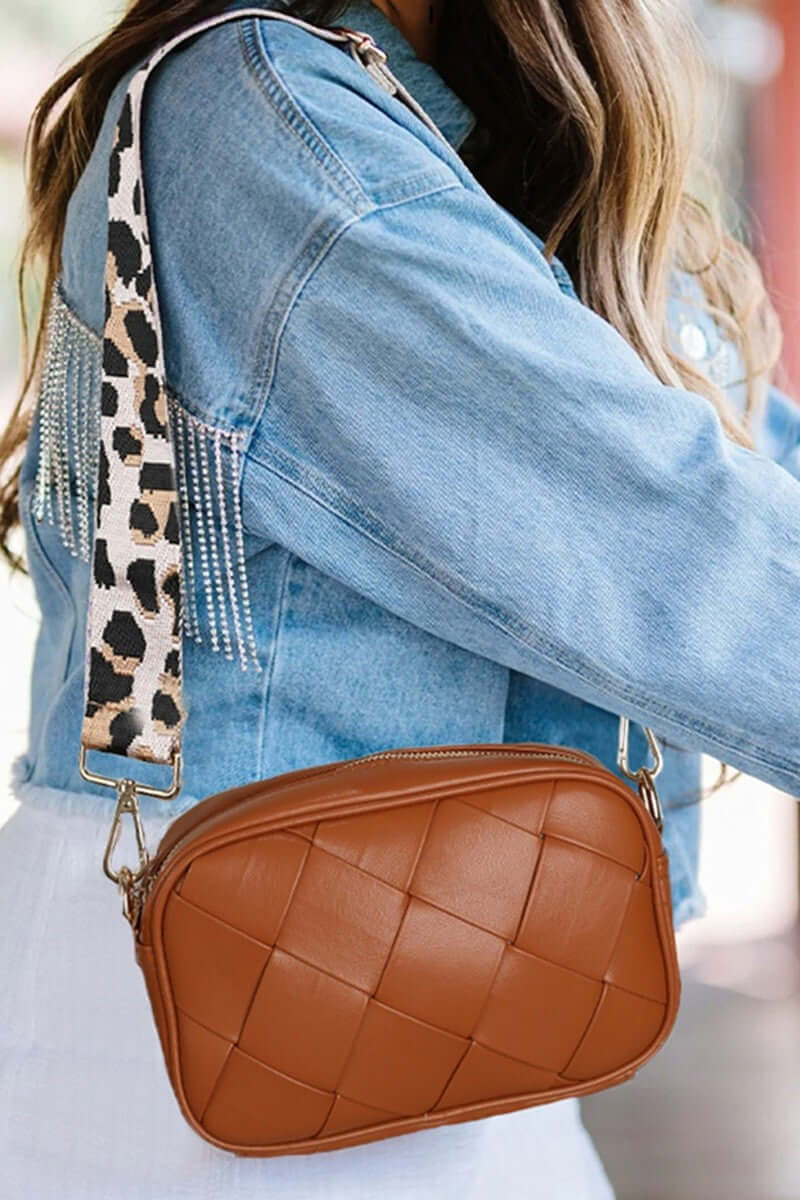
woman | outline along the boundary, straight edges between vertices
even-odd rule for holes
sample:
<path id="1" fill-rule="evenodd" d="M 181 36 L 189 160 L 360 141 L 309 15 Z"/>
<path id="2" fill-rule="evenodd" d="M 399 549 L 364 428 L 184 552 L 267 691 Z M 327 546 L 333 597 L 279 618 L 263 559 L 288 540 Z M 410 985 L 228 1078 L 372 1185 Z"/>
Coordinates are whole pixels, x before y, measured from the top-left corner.
<path id="1" fill-rule="evenodd" d="M 370 33 L 444 138 L 335 46 L 288 22 L 242 15 L 173 49 L 149 82 L 142 126 L 143 166 L 179 469 L 185 576 L 185 784 L 177 802 L 143 805 L 151 837 L 199 798 L 257 777 L 395 746 L 484 741 L 550 740 L 590 750 L 613 769 L 616 714 L 653 726 L 667 748 L 661 777 L 676 925 L 703 909 L 696 883 L 697 787 L 701 751 L 800 795 L 800 693 L 789 642 L 800 593 L 799 421 L 790 401 L 769 382 L 779 334 L 753 259 L 686 193 L 693 138 L 685 94 L 687 37 L 671 4 L 485 0 L 455 5 L 353 2 L 273 5 L 315 24 L 343 24 Z M 138 0 L 117 27 L 42 98 L 31 132 L 31 223 L 24 261 L 43 259 L 53 291 L 32 358 L 42 382 L 18 481 L 19 511 L 43 617 L 34 666 L 29 750 L 14 769 L 20 809 L 0 837 L 3 962 L 14 964 L 0 994 L 3 1160 L 15 1194 L 37 1197 L 318 1196 L 606 1197 L 613 1193 L 571 1101 L 329 1153 L 258 1161 L 230 1159 L 200 1142 L 179 1117 L 162 1071 L 143 988 L 97 865 L 107 833 L 110 799 L 78 775 L 86 608 L 96 467 L 108 168 L 115 123 L 132 73 L 158 45 L 206 16 L 248 5 Z M 6 461 L 25 443 L 28 410 L 22 407 L 5 440 Z M 16 519 L 17 483 L 6 488 L 5 529 Z M 161 767 L 136 763 L 137 779 L 161 785 Z M 63 115 L 52 106 L 75 84 Z"/>

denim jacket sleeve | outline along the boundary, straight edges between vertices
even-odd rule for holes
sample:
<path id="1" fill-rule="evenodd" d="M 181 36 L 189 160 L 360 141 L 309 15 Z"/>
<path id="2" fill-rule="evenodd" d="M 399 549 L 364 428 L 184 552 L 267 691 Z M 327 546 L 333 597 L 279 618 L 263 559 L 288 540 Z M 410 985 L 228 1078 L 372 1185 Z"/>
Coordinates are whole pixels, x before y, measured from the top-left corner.
<path id="1" fill-rule="evenodd" d="M 662 385 L 610 325 L 559 288 L 543 258 L 487 197 L 455 183 L 414 199 L 373 209 L 346 223 L 320 256 L 286 314 L 269 390 L 249 448 L 243 495 L 247 522 L 406 619 L 472 650 L 645 723 L 689 749 L 703 751 L 800 796 L 800 685 L 793 662 L 800 588 L 800 484 L 777 463 L 726 440 L 714 408 L 701 396 Z"/>
<path id="2" fill-rule="evenodd" d="M 341 52 L 276 22 L 246 23 L 212 31 L 167 61 L 153 82 L 144 128 L 144 162 L 170 378 L 180 399 L 202 420 L 243 433 L 242 514 L 248 536 L 280 544 L 388 610 L 443 639 L 643 724 L 686 750 L 702 751 L 800 796 L 800 680 L 795 666 L 800 602 L 800 482 L 767 455 L 731 443 L 708 399 L 660 383 L 616 330 L 566 290 L 528 233 L 480 187 L 457 156 Z"/>

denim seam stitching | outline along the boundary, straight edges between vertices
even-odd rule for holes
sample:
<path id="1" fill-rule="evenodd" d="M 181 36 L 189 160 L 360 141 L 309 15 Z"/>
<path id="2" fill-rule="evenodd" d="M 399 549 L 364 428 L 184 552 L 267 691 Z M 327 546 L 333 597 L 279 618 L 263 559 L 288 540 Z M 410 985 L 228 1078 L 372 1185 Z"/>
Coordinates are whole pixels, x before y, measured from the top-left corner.
<path id="1" fill-rule="evenodd" d="M 586 682 L 598 684 L 619 697 L 674 721 L 688 732 L 704 734 L 725 753 L 725 742 L 718 728 L 701 719 L 664 705 L 618 678 L 566 652 L 563 647 L 539 634 L 510 614 L 480 601 L 466 583 L 435 564 L 422 561 L 398 536 L 373 514 L 355 505 L 335 486 L 270 443 L 269 451 L 285 470 L 280 469 L 251 450 L 248 457 L 305 494 L 353 529 L 419 572 L 432 582 L 525 647 L 533 649 L 554 664 Z M 789 772 L 800 773 L 800 762 L 787 758 L 771 756 L 761 745 L 740 737 L 744 731 L 736 730 L 737 738 L 736 747 L 754 762 Z"/>
<path id="2" fill-rule="evenodd" d="M 207 435 L 212 436 L 218 432 L 228 437 L 235 436 L 241 436 L 243 431 L 235 426 L 222 421 L 216 421 L 211 422 L 197 411 L 195 406 L 181 390 L 167 383 L 165 389 L 169 400 L 183 409 L 190 420 L 202 428 Z"/>
<path id="3" fill-rule="evenodd" d="M 324 138 L 315 124 L 306 114 L 280 75 L 268 52 L 265 37 L 258 18 L 253 17 L 242 23 L 239 30 L 239 41 L 246 68 L 260 90 L 289 131 L 310 154 L 343 198 L 360 211 L 364 204 L 369 204 L 369 198 L 357 179 Z"/>
<path id="4" fill-rule="evenodd" d="M 178 388 L 167 382 L 166 387 L 167 394 L 176 403 L 185 409 L 188 415 L 195 421 L 203 425 L 206 430 L 212 433 L 218 431 L 224 434 L 231 435 L 242 432 L 234 425 L 221 421 L 209 422 L 206 417 L 200 415 L 192 401 Z M 69 312 L 70 316 L 95 343 L 95 349 L 102 352 L 103 336 L 83 320 L 76 311 L 65 290 L 62 276 L 58 276 L 55 286 L 62 302 Z"/>
<path id="5" fill-rule="evenodd" d="M 292 312 L 306 286 L 311 280 L 337 241 L 349 228 L 367 217 L 437 194 L 442 191 L 453 189 L 463 190 L 463 186 L 457 179 L 432 186 L 429 191 L 410 197 L 404 197 L 370 209 L 360 214 L 352 214 L 327 233 L 325 239 L 308 265 L 304 274 L 296 280 L 294 289 L 282 311 L 270 348 L 269 362 L 259 373 L 259 377 L 254 386 L 258 389 L 258 397 L 252 407 L 253 414 L 243 447 L 244 453 L 248 454 L 257 427 L 268 406 L 276 371 L 283 335 Z M 280 303 L 269 306 L 263 325 L 267 327 L 271 313 L 280 310 Z M 270 340 L 264 337 L 265 344 Z"/>
<path id="6" fill-rule="evenodd" d="M 446 167 L 438 166 L 418 170 L 381 185 L 374 190 L 372 208 L 360 215 L 366 216 L 373 212 L 396 206 L 398 204 L 425 197 L 442 188 L 457 186 L 464 187 L 453 171 Z"/>

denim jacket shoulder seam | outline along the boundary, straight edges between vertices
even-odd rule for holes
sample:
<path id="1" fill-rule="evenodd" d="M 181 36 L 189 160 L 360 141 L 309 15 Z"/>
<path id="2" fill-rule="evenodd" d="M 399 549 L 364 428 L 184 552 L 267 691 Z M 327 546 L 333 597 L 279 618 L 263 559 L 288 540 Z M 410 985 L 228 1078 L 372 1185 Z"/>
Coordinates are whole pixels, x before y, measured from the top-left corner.
<path id="1" fill-rule="evenodd" d="M 464 190 L 464 186 L 451 169 L 442 164 L 436 166 L 419 170 L 392 180 L 373 189 L 372 207 L 360 215 L 367 216 L 372 212 L 389 208 L 402 203 L 426 197 L 439 190 L 456 187 Z"/>
<path id="2" fill-rule="evenodd" d="M 173 407 L 176 405 L 183 409 L 189 419 L 206 433 L 212 435 L 218 432 L 228 437 L 241 437 L 243 431 L 234 424 L 216 419 L 209 419 L 208 414 L 202 411 L 200 407 L 178 388 L 168 382 L 166 382 L 166 391 L 168 400 Z"/>
<path id="3" fill-rule="evenodd" d="M 174 404 L 180 405 L 194 422 L 203 427 L 205 431 L 211 434 L 218 432 L 228 436 L 234 436 L 242 432 L 234 426 L 220 420 L 209 420 L 207 413 L 201 413 L 200 408 L 179 389 L 167 380 L 166 390 L 169 400 Z M 54 286 L 61 301 L 69 312 L 70 318 L 93 343 L 99 352 L 102 348 L 103 336 L 80 317 L 66 291 L 63 281 L 63 277 L 59 274 L 54 282 Z"/>
<path id="4" fill-rule="evenodd" d="M 662 704 L 656 698 L 579 658 L 564 647 L 543 636 L 512 614 L 482 601 L 466 582 L 432 562 L 424 560 L 396 531 L 388 527 L 374 514 L 352 503 L 347 494 L 330 481 L 270 443 L 261 454 L 249 449 L 247 456 L 249 461 L 275 474 L 293 487 L 305 492 L 314 502 L 424 576 L 457 600 L 522 645 L 534 650 L 562 670 L 613 693 L 622 701 L 646 708 L 691 732 L 699 733 L 718 745 L 723 754 L 729 752 L 731 737 L 703 719 Z M 736 730 L 736 747 L 754 763 L 796 774 L 800 771 L 800 761 L 768 753 L 762 745 L 750 741 L 744 730 Z"/>
<path id="5" fill-rule="evenodd" d="M 358 213 L 372 203 L 358 179 L 325 139 L 315 123 L 309 118 L 283 79 L 268 52 L 261 20 L 255 16 L 239 23 L 238 37 L 243 59 L 249 74 L 287 129 L 304 147 L 345 201 Z"/>
<path id="6" fill-rule="evenodd" d="M 430 178 L 426 173 L 421 179 L 422 187 L 411 195 L 401 194 L 379 205 L 374 204 L 364 212 L 351 214 L 327 231 L 316 252 L 308 263 L 305 270 L 296 280 L 294 289 L 282 308 L 280 303 L 268 306 L 262 330 L 261 343 L 268 353 L 268 361 L 257 374 L 253 384 L 253 402 L 247 407 L 250 414 L 244 449 L 247 454 L 259 422 L 268 406 L 283 334 L 292 312 L 305 287 L 312 279 L 339 238 L 353 226 L 368 217 L 379 215 L 386 210 L 413 202 L 450 189 L 464 190 L 461 182 L 454 177 L 444 180 L 436 173 Z M 272 337 L 266 331 L 271 316 L 277 319 L 277 327 Z M 294 267 L 301 260 L 295 259 Z"/>

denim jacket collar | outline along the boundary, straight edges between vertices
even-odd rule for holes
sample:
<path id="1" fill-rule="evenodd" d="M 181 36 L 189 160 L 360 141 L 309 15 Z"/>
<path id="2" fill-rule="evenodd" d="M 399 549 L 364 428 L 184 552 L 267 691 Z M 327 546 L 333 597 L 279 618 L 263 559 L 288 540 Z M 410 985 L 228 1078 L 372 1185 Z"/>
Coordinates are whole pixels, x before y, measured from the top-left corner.
<path id="1" fill-rule="evenodd" d="M 432 64 L 421 59 L 400 29 L 370 0 L 351 0 L 339 23 L 369 34 L 388 57 L 388 66 L 428 113 L 457 151 L 477 123 L 476 115 L 445 81 Z"/>

